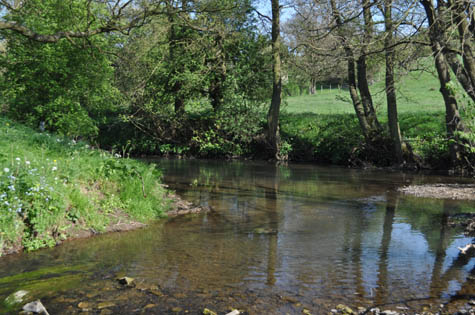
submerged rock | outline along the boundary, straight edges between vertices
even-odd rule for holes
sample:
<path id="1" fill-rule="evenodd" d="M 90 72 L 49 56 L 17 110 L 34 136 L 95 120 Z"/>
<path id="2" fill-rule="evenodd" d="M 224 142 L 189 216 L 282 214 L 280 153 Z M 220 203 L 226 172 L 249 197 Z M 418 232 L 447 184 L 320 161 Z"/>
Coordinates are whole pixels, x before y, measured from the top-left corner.
<path id="1" fill-rule="evenodd" d="M 87 310 L 92 308 L 91 304 L 87 302 L 80 302 L 79 304 L 78 302 L 78 306 L 77 304 L 78 308 L 79 308 L 83 310 Z"/>
<path id="2" fill-rule="evenodd" d="M 27 312 L 32 312 L 38 314 L 44 314 L 49 315 L 49 314 L 44 306 L 41 302 L 42 301 L 38 300 L 27 304 L 23 306 L 23 310 Z"/>
<path id="3" fill-rule="evenodd" d="M 115 304 L 111 302 L 102 302 L 98 304 L 97 307 L 98 309 L 102 309 L 112 307 L 116 306 L 115 305 Z"/>
<path id="4" fill-rule="evenodd" d="M 203 315 L 217 315 L 217 313 L 206 308 L 203 310 Z"/>
<path id="5" fill-rule="evenodd" d="M 277 231 L 273 229 L 265 228 L 257 228 L 252 231 L 256 234 L 270 235 L 277 234 Z"/>
<path id="6" fill-rule="evenodd" d="M 352 315 L 356 313 L 349 307 L 345 305 L 341 304 L 340 304 L 338 305 L 337 305 L 336 309 L 342 313 L 342 314 L 347 315 Z"/>
<path id="7" fill-rule="evenodd" d="M 135 279 L 130 277 L 123 277 L 118 279 L 119 283 L 124 285 L 131 286 L 132 286 Z"/>
<path id="8" fill-rule="evenodd" d="M 19 290 L 9 295 L 4 301 L 6 306 L 8 307 L 12 307 L 19 304 L 23 303 L 26 299 L 29 292 L 25 290 Z"/>

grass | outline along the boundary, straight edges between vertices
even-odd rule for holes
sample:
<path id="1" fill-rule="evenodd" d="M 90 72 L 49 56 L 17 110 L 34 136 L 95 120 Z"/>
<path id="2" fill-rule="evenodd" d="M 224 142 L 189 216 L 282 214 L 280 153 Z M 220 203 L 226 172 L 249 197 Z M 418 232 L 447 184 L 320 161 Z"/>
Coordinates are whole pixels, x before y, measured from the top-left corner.
<path id="1" fill-rule="evenodd" d="M 316 95 L 305 95 L 288 97 L 284 106 L 281 121 L 281 129 L 284 140 L 291 145 L 292 149 L 289 157 L 293 160 L 312 160 L 337 164 L 347 164 L 351 159 L 372 160 L 374 164 L 386 165 L 391 164 L 392 156 L 380 155 L 376 152 L 362 152 L 362 145 L 363 141 L 354 110 L 347 90 L 340 90 L 334 89 L 317 89 Z M 428 166 L 440 168 L 446 167 L 448 162 L 447 149 L 447 143 L 445 139 L 444 103 L 438 88 L 439 83 L 433 74 L 426 72 L 414 72 L 400 78 L 397 83 L 398 111 L 401 131 L 405 140 L 409 142 L 413 150 Z M 375 78 L 375 82 L 371 87 L 378 116 L 387 133 L 387 112 L 384 89 L 384 72 Z"/>
<path id="2" fill-rule="evenodd" d="M 427 72 L 414 72 L 399 78 L 397 83 L 398 109 L 399 113 L 417 113 L 421 112 L 428 113 L 433 113 L 444 111 L 444 105 L 442 97 L 439 91 L 439 84 L 436 77 L 432 74 Z M 317 90 L 316 94 L 312 95 L 291 96 L 286 99 L 283 110 L 289 113 L 341 114 L 353 114 L 354 111 L 348 91 L 343 89 L 334 88 L 330 89 Z M 384 89 L 384 72 L 376 77 L 375 82 L 370 88 L 372 93 L 377 111 L 380 116 L 385 116 L 387 111 Z"/>
<path id="3" fill-rule="evenodd" d="M 129 220 L 145 222 L 161 216 L 168 206 L 166 193 L 160 184 L 160 171 L 149 165 L 90 148 L 88 144 L 47 133 L 40 133 L 0 117 L 0 254 L 21 248 L 31 250 L 51 246 L 71 236 L 74 231 L 85 229 L 101 232 L 117 220 Z"/>

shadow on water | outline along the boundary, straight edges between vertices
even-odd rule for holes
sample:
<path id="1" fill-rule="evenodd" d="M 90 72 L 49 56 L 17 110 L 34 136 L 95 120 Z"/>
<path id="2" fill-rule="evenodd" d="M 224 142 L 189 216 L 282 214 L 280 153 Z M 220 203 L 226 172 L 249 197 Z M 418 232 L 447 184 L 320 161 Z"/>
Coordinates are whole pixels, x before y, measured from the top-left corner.
<path id="1" fill-rule="evenodd" d="M 434 310 L 443 302 L 448 309 L 455 309 L 475 295 L 473 277 L 475 260 L 459 255 L 457 247 L 469 242 L 459 230 L 448 227 L 446 218 L 451 214 L 475 208 L 473 203 L 413 198 L 398 194 L 395 188 L 412 183 L 458 182 L 466 180 L 436 176 L 351 170 L 332 167 L 325 168 L 306 165 L 279 166 L 256 162 L 236 162 L 159 160 L 166 183 L 189 201 L 211 207 L 214 211 L 208 214 L 185 216 L 162 221 L 142 230 L 105 235 L 85 240 L 70 241 L 59 247 L 26 254 L 5 257 L 0 260 L 0 302 L 17 290 L 27 290 L 31 299 L 39 297 L 52 314 L 79 313 L 86 310 L 93 314 L 129 314 L 133 313 L 170 314 L 200 314 L 205 307 L 224 314 L 233 306 L 250 314 L 296 314 L 308 309 L 313 315 L 326 312 L 341 303 L 354 307 L 407 308 L 409 313 L 427 309 Z M 135 287 L 129 288 L 118 283 L 117 278 L 125 275 L 135 278 Z M 8 311 L 0 305 L 0 313 Z"/>

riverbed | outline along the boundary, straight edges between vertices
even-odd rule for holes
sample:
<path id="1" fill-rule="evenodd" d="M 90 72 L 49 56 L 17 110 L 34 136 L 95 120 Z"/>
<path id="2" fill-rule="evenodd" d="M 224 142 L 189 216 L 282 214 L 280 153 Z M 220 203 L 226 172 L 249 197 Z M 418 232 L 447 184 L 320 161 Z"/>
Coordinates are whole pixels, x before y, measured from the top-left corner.
<path id="1" fill-rule="evenodd" d="M 462 229 L 448 227 L 447 218 L 456 213 L 475 211 L 475 201 L 427 198 L 405 195 L 397 190 L 408 185 L 473 184 L 473 179 L 451 177 L 429 174 L 420 175 L 376 170 L 355 170 L 335 167 L 298 164 L 279 166 L 263 162 L 176 160 L 156 160 L 157 165 L 163 169 L 165 183 L 184 199 L 212 210 L 207 213 L 190 215 L 163 220 L 144 229 L 67 242 L 59 247 L 26 254 L 11 255 L 0 259 L 0 301 L 18 290 L 28 291 L 28 299 L 40 299 L 51 314 L 62 314 L 88 312 L 92 314 L 201 314 L 205 307 L 222 315 L 235 308 L 249 314 L 320 314 L 328 312 L 338 304 L 357 307 L 399 310 L 410 314 L 422 311 L 437 311 L 442 304 L 448 310 L 457 310 L 475 296 L 474 259 L 460 254 L 458 248 L 473 240 L 464 236 Z M 122 285 L 117 279 L 124 276 L 134 278 L 133 286 Z M 0 314 L 9 311 L 4 307 L 0 306 Z"/>

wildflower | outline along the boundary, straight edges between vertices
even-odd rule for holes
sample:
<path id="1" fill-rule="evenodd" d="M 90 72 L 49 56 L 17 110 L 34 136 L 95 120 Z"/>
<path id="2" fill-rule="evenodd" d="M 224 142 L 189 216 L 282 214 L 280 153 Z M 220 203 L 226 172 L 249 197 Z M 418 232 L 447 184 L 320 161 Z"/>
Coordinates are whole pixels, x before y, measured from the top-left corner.
<path id="1" fill-rule="evenodd" d="M 52 166 L 52 171 L 56 171 L 57 169 L 57 167 L 55 165 L 53 168 Z"/>
<path id="2" fill-rule="evenodd" d="M 10 169 L 9 171 L 9 168 L 4 168 L 4 172 L 7 173 L 9 173 Z"/>
<path id="3" fill-rule="evenodd" d="M 13 185 L 9 185 L 8 188 L 9 190 L 14 191 L 15 191 L 15 187 Z"/>
<path id="4" fill-rule="evenodd" d="M 25 161 L 26 165 L 30 165 L 30 161 Z"/>
<path id="5" fill-rule="evenodd" d="M 19 162 L 21 160 L 18 156 L 15 160 Z"/>

